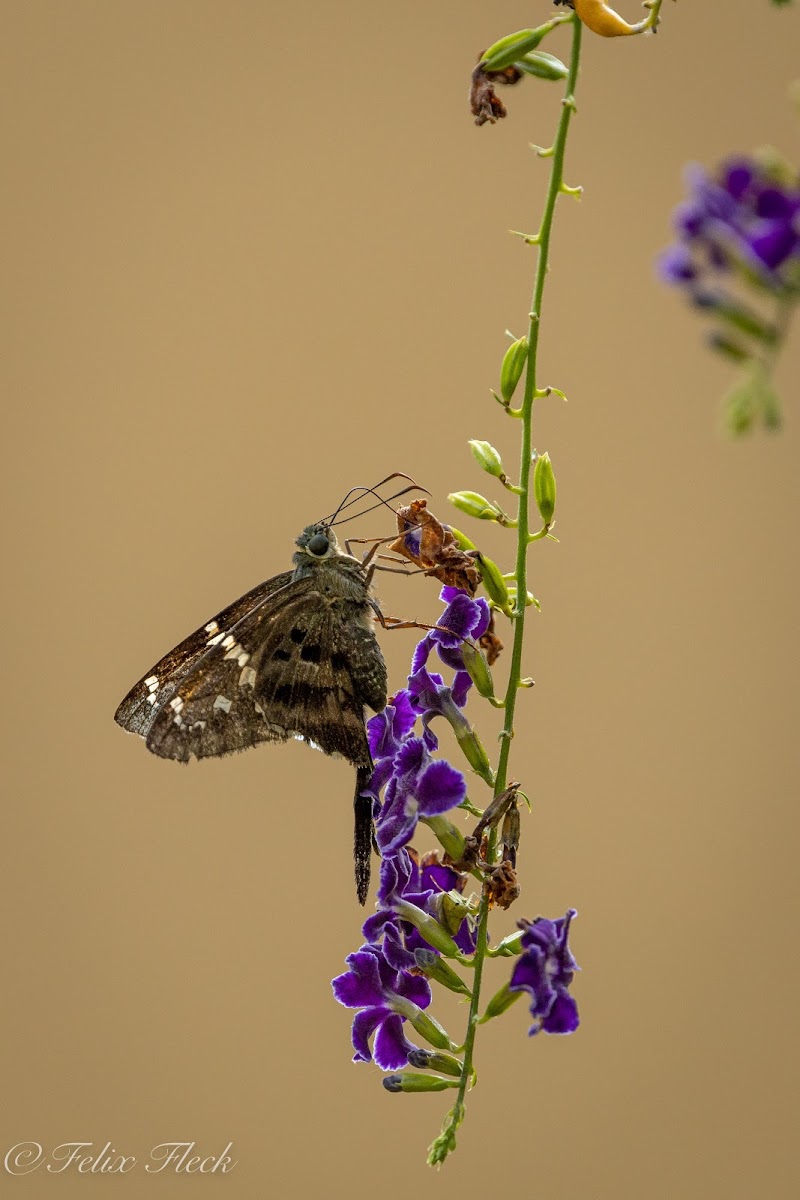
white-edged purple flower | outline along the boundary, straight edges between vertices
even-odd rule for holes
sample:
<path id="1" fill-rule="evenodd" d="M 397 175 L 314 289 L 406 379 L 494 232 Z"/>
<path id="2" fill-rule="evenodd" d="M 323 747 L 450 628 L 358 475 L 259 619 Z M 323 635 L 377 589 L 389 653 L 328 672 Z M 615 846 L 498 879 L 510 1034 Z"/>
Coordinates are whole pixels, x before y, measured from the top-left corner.
<path id="1" fill-rule="evenodd" d="M 473 599 L 460 589 L 445 585 L 440 591 L 440 599 L 447 605 L 437 622 L 437 628 L 428 632 L 417 645 L 412 658 L 411 677 L 426 663 L 431 652 L 435 648 L 440 660 L 457 672 L 464 672 L 464 666 L 461 647 L 466 638 L 477 642 L 487 631 L 491 617 L 489 606 L 484 598 Z"/>
<path id="2" fill-rule="evenodd" d="M 423 739 L 411 736 L 406 739 L 391 760 L 391 775 L 386 786 L 384 799 L 376 823 L 376 839 L 382 858 L 392 854 L 411 840 L 420 817 L 440 815 L 461 803 L 466 795 L 466 781 L 461 773 L 444 760 L 433 758 Z"/>
<path id="3" fill-rule="evenodd" d="M 421 860 L 412 848 L 402 848 L 395 854 L 382 860 L 378 896 L 378 911 L 364 922 L 362 932 L 367 941 L 376 943 L 383 939 L 384 954 L 395 969 L 412 969 L 416 964 L 414 950 L 436 948 L 425 936 L 424 931 L 434 927 L 425 922 L 422 930 L 409 919 L 418 910 L 438 922 L 441 916 L 440 900 L 451 893 L 462 893 L 468 877 L 441 863 L 435 853 L 426 854 Z M 462 920 L 455 919 L 446 932 L 461 952 L 471 955 L 475 948 L 475 935 L 464 911 Z"/>
<path id="4" fill-rule="evenodd" d="M 538 918 L 532 922 L 520 921 L 519 926 L 523 931 L 522 941 L 523 951 L 515 966 L 509 986 L 511 991 L 526 991 L 531 997 L 530 1011 L 534 1021 L 528 1033 L 533 1036 L 541 1031 L 556 1034 L 567 1034 L 575 1031 L 579 1024 L 577 1004 L 568 990 L 578 966 L 568 947 L 569 926 L 577 910 L 569 909 L 564 917 L 553 920 Z"/>
<path id="5" fill-rule="evenodd" d="M 396 1070 L 406 1065 L 409 1053 L 417 1048 L 404 1035 L 404 1021 L 412 1019 L 431 1003 L 430 986 L 425 978 L 392 967 L 378 946 L 368 943 L 346 958 L 349 970 L 332 981 L 334 996 L 345 1007 L 358 1009 L 353 1021 L 352 1040 L 355 1051 L 354 1061 L 374 1061 L 383 1070 Z M 371 1049 L 370 1040 L 375 1035 Z"/>

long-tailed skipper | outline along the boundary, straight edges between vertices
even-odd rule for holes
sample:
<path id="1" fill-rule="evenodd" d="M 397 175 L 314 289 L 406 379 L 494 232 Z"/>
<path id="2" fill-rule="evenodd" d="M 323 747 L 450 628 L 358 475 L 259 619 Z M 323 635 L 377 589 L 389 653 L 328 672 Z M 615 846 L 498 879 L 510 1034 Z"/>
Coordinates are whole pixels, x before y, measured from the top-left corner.
<path id="1" fill-rule="evenodd" d="M 368 891 L 372 840 L 372 800 L 363 793 L 373 768 L 365 729 L 365 708 L 380 712 L 387 700 L 386 666 L 374 632 L 373 614 L 381 615 L 371 591 L 372 569 L 339 547 L 330 519 L 306 527 L 297 539 L 293 570 L 275 576 L 239 598 L 168 653 L 130 690 L 114 714 L 118 725 L 144 738 L 148 749 L 159 756 L 187 763 L 191 757 L 218 757 L 262 743 L 301 739 L 329 754 L 341 755 L 356 767 L 354 855 L 357 895 L 363 905 Z"/>

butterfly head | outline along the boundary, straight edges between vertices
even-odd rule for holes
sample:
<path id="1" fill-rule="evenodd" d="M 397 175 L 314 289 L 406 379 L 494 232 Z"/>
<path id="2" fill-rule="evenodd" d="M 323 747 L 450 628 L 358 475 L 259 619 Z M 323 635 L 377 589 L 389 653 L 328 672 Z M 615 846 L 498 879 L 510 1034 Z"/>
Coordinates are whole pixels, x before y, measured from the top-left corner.
<path id="1" fill-rule="evenodd" d="M 323 522 L 306 527 L 295 541 L 299 549 L 294 558 L 296 563 L 311 560 L 320 561 L 335 556 L 338 552 L 338 545 L 336 537 L 332 529 Z"/>

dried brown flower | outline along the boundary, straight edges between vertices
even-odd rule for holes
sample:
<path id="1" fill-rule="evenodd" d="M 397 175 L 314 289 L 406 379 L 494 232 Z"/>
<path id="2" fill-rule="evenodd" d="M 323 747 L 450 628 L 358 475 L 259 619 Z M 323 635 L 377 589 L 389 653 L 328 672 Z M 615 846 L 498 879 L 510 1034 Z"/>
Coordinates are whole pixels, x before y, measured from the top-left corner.
<path id="1" fill-rule="evenodd" d="M 398 537 L 390 546 L 389 550 L 404 557 L 444 584 L 460 588 L 473 597 L 481 580 L 481 576 L 472 554 L 460 549 L 450 527 L 441 523 L 427 508 L 427 500 L 419 499 L 397 509 Z"/>
<path id="2" fill-rule="evenodd" d="M 475 118 L 475 124 L 481 126 L 487 122 L 494 124 L 499 119 L 506 117 L 507 109 L 494 90 L 494 84 L 515 85 L 522 77 L 522 72 L 513 66 L 494 72 L 484 70 L 479 62 L 472 73 L 469 97 L 471 110 Z"/>

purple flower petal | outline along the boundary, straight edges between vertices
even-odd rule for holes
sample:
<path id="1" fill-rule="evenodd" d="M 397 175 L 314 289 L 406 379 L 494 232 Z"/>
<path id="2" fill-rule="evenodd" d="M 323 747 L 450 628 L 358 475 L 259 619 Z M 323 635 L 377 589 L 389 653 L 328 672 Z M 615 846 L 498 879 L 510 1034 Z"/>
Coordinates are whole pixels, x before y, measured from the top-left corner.
<path id="1" fill-rule="evenodd" d="M 423 741 L 419 738 L 408 738 L 395 757 L 395 773 L 398 778 L 415 775 L 425 764 L 428 756 Z"/>
<path id="2" fill-rule="evenodd" d="M 407 692 L 402 688 L 387 704 L 383 712 L 370 719 L 367 724 L 368 737 L 371 753 L 374 760 L 394 754 L 415 725 L 416 715 L 411 706 Z"/>
<path id="3" fill-rule="evenodd" d="M 400 922 L 396 917 L 394 922 L 386 925 L 382 947 L 383 952 L 388 963 L 399 972 L 407 972 L 416 967 L 416 963 L 413 954 L 406 948 L 400 928 Z"/>
<path id="4" fill-rule="evenodd" d="M 394 915 L 390 909 L 382 909 L 377 912 L 366 919 L 362 927 L 362 933 L 367 942 L 378 944 L 383 936 L 387 923 L 392 923 L 395 919 Z"/>
<path id="5" fill-rule="evenodd" d="M 472 680 L 469 674 L 466 670 L 458 670 L 454 678 L 452 688 L 452 699 L 459 708 L 463 708 L 467 702 L 468 694 L 472 686 Z"/>
<path id="6" fill-rule="evenodd" d="M 369 1039 L 377 1027 L 389 1017 L 393 1016 L 390 1010 L 384 1007 L 374 1007 L 364 1009 L 356 1014 L 353 1021 L 351 1036 L 355 1052 L 354 1061 L 372 1061 L 372 1056 L 369 1046 Z"/>
<path id="7" fill-rule="evenodd" d="M 658 270 L 663 281 L 670 284 L 682 284 L 696 279 L 698 272 L 691 253 L 685 246 L 675 245 L 662 252 L 658 262 Z"/>
<path id="8" fill-rule="evenodd" d="M 407 972 L 403 972 L 399 975 L 394 991 L 400 996 L 412 1002 L 422 1009 L 427 1008 L 432 1001 L 432 993 L 427 979 L 419 975 L 413 975 Z"/>
<path id="9" fill-rule="evenodd" d="M 797 200 L 789 194 L 775 187 L 766 187 L 760 193 L 755 204 L 755 212 L 757 217 L 772 220 L 791 222 L 797 207 Z"/>
<path id="10" fill-rule="evenodd" d="M 752 186 L 755 179 L 755 173 L 752 163 L 745 159 L 732 159 L 723 164 L 721 176 L 721 183 L 723 187 L 735 201 L 740 201 Z"/>
<path id="11" fill-rule="evenodd" d="M 463 639 L 471 634 L 482 615 L 478 604 L 463 593 L 459 593 L 448 605 L 437 623 L 438 628 L 434 633 L 435 639 L 439 645 L 456 648 L 460 646 Z"/>
<path id="12" fill-rule="evenodd" d="M 471 635 L 474 640 L 479 640 L 487 630 L 491 621 L 491 611 L 487 601 L 484 597 L 480 597 L 472 602 L 477 606 L 479 613 Z"/>
<path id="13" fill-rule="evenodd" d="M 428 816 L 439 815 L 460 804 L 466 796 L 466 782 L 463 775 L 443 759 L 432 762 L 425 770 L 418 782 L 416 792 L 420 814 Z"/>
<path id="14" fill-rule="evenodd" d="M 408 843 L 413 835 L 417 824 L 417 803 L 404 795 L 399 795 L 389 804 L 385 803 L 381 813 L 381 817 L 376 827 L 376 839 L 381 855 L 385 857 L 393 854 Z"/>
<path id="15" fill-rule="evenodd" d="M 427 663 L 430 653 L 433 648 L 434 642 L 432 633 L 428 633 L 416 646 L 412 656 L 411 670 L 411 674 L 414 674 Z"/>
<path id="16" fill-rule="evenodd" d="M 521 956 L 515 965 L 509 985 L 512 990 L 525 990 L 535 999 L 537 1011 L 547 1011 L 555 995 L 554 989 L 551 988 L 546 971 L 545 962 L 545 957 L 542 953 L 532 950 Z"/>
<path id="17" fill-rule="evenodd" d="M 706 225 L 707 218 L 704 212 L 696 203 L 684 202 L 674 210 L 672 218 L 673 226 L 678 234 L 685 239 L 692 240 L 699 237 Z"/>
<path id="18" fill-rule="evenodd" d="M 448 604 L 459 596 L 468 594 L 463 589 L 449 585 L 444 585 L 441 590 L 439 596 L 440 600 L 446 604 Z"/>
<path id="19" fill-rule="evenodd" d="M 758 232 L 748 239 L 750 249 L 769 271 L 773 271 L 780 267 L 794 252 L 798 245 L 798 238 L 790 225 L 782 221 L 762 222 Z"/>
<path id="20" fill-rule="evenodd" d="M 378 1028 L 374 1043 L 373 1052 L 374 1062 L 384 1071 L 395 1070 L 407 1065 L 409 1053 L 418 1048 L 406 1039 L 403 1030 L 403 1020 L 399 1015 L 391 1013 L 383 1020 Z"/>
<path id="21" fill-rule="evenodd" d="M 384 998 L 384 990 L 380 977 L 378 963 L 374 954 L 363 949 L 350 955 L 346 959 L 350 970 L 335 978 L 331 983 L 336 999 L 346 1007 L 363 1007 L 382 1003 Z"/>
<path id="22" fill-rule="evenodd" d="M 547 1016 L 542 1020 L 541 1027 L 544 1032 L 555 1034 L 566 1034 L 574 1032 L 578 1027 L 580 1022 L 576 1002 L 570 994 L 564 990 L 560 990 Z"/>

